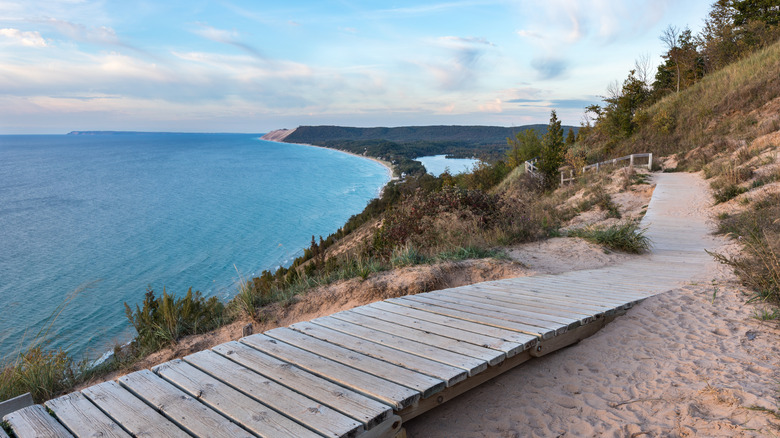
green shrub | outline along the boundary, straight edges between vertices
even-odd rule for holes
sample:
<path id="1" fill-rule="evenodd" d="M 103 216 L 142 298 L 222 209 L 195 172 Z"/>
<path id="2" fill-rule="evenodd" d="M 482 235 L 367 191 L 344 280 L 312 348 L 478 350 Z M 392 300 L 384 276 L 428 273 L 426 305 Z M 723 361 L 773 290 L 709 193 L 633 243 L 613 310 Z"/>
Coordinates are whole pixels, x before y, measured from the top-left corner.
<path id="1" fill-rule="evenodd" d="M 178 341 L 183 336 L 202 333 L 220 326 L 224 316 L 224 306 L 215 296 L 205 300 L 197 290 L 193 295 L 191 287 L 183 298 L 178 298 L 174 295 L 169 295 L 164 289 L 161 297 L 155 297 L 154 290 L 148 288 L 141 308 L 137 304 L 135 312 L 125 303 L 126 316 L 137 332 L 134 342 L 141 351 L 151 352 Z"/>
<path id="2" fill-rule="evenodd" d="M 582 228 L 569 231 L 568 235 L 574 237 L 579 237 L 599 244 L 611 249 L 623 251 L 631 253 L 641 253 L 649 249 L 650 245 L 650 240 L 645 234 L 645 230 L 639 228 L 637 224 L 632 221 L 628 221 L 623 223 L 605 228 L 591 227 Z"/>
<path id="3" fill-rule="evenodd" d="M 726 202 L 734 198 L 743 193 L 747 192 L 747 189 L 734 184 L 730 184 L 719 189 L 714 191 L 713 196 L 717 204 L 721 203 Z"/>

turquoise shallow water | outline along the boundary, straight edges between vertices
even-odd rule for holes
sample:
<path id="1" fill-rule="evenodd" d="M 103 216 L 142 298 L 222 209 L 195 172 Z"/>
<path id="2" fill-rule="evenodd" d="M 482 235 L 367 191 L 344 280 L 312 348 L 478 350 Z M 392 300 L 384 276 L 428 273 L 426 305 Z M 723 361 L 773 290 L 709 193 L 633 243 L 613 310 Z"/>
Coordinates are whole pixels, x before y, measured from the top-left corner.
<path id="1" fill-rule="evenodd" d="M 387 169 L 372 161 L 331 150 L 261 141 L 258 135 L 230 134 L 128 134 L 85 136 L 0 136 L 0 298 L 0 358 L 5 357 L 38 331 L 70 292 L 83 287 L 55 322 L 51 331 L 53 345 L 97 357 L 114 343 L 126 341 L 131 333 L 122 304 L 141 302 L 147 286 L 183 295 L 189 287 L 226 300 L 233 294 L 239 271 L 245 278 L 290 262 L 309 244 L 312 235 L 324 237 L 338 229 L 351 215 L 359 213 L 389 179 Z"/>
<path id="2" fill-rule="evenodd" d="M 414 159 L 420 161 L 426 169 L 427 172 L 437 176 L 441 175 L 445 170 L 449 170 L 450 174 L 454 175 L 462 173 L 470 172 L 479 161 L 478 159 L 448 158 L 445 155 L 437 155 L 433 156 L 419 157 Z"/>

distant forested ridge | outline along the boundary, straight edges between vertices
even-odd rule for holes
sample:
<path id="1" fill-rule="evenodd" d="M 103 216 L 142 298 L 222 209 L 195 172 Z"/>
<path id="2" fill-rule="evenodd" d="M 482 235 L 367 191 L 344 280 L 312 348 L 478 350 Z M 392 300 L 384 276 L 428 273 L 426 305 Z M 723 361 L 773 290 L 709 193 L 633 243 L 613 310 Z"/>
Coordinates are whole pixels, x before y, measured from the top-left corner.
<path id="1" fill-rule="evenodd" d="M 455 158 L 465 158 L 476 157 L 490 162 L 503 158 L 508 148 L 506 138 L 515 138 L 515 134 L 531 129 L 542 135 L 546 132 L 547 125 L 537 124 L 512 127 L 484 126 L 420 126 L 363 128 L 335 126 L 302 126 L 281 135 L 276 131 L 268 134 L 268 139 L 279 139 L 284 142 L 310 144 L 333 148 L 393 161 L 405 172 L 409 171 L 404 164 L 409 165 L 408 161 L 420 156 L 443 155 Z M 564 129 L 572 129 L 576 132 L 578 127 L 568 126 Z"/>

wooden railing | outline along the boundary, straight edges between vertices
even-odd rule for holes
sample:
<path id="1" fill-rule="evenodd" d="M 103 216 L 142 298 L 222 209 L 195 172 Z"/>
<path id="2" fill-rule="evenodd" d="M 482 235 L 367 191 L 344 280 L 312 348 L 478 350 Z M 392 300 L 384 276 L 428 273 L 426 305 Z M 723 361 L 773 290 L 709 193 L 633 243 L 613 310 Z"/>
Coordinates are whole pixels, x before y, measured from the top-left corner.
<path id="1" fill-rule="evenodd" d="M 597 173 L 603 166 L 616 166 L 620 163 L 627 161 L 627 165 L 633 167 L 647 167 L 648 171 L 652 169 L 653 153 L 641 153 L 639 154 L 633 154 L 584 166 L 582 169 L 582 174 L 594 168 Z M 573 182 L 575 179 L 574 169 L 569 166 L 559 169 L 561 177 L 561 184 L 568 182 Z M 525 171 L 534 174 L 538 172 L 536 165 L 538 157 L 524 162 Z M 647 158 L 647 162 L 642 164 L 638 164 L 637 159 Z"/>
<path id="2" fill-rule="evenodd" d="M 652 153 L 643 153 L 639 154 L 633 154 L 589 165 L 583 167 L 583 173 L 591 169 L 596 169 L 598 172 L 602 166 L 609 165 L 616 165 L 620 162 L 625 161 L 629 161 L 628 165 L 634 167 L 647 167 L 649 171 L 652 167 Z M 635 158 L 647 158 L 647 164 L 637 164 Z"/>

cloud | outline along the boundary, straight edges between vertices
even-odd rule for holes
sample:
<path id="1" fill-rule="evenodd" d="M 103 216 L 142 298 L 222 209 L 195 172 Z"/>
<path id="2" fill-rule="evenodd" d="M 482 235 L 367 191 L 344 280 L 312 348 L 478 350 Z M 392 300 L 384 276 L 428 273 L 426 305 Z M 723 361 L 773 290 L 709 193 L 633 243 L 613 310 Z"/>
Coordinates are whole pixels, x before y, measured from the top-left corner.
<path id="1" fill-rule="evenodd" d="M 480 112 L 499 113 L 503 112 L 503 103 L 500 98 L 496 98 L 495 100 L 487 103 L 478 105 L 478 109 Z"/>
<path id="2" fill-rule="evenodd" d="M 10 28 L 2 28 L 0 31 L 0 36 L 12 41 L 13 43 L 23 45 L 21 46 L 36 47 L 46 47 L 47 43 L 38 31 L 22 31 L 18 29 Z"/>
<path id="3" fill-rule="evenodd" d="M 542 39 L 543 37 L 541 33 L 535 31 L 527 30 L 519 30 L 515 32 L 522 37 L 529 38 Z"/>
<path id="4" fill-rule="evenodd" d="M 544 39 L 552 44 L 572 44 L 593 37 L 606 45 L 618 39 L 638 35 L 657 24 L 664 16 L 671 0 L 638 0 L 628 4 L 623 0 L 601 0 L 585 4 L 580 0 L 548 0 L 543 3 L 525 2 L 523 12 L 529 14 L 529 23 L 536 23 L 525 29 L 517 31 L 518 36 Z"/>
<path id="5" fill-rule="evenodd" d="M 261 60 L 266 60 L 266 56 L 254 47 L 240 41 L 239 34 L 235 31 L 229 31 L 215 28 L 202 23 L 198 23 L 199 28 L 194 30 L 193 33 L 210 40 L 221 43 L 231 45 L 240 49 Z"/>
<path id="6" fill-rule="evenodd" d="M 481 61 L 484 55 L 496 45 L 482 37 L 469 37 L 446 36 L 435 39 L 433 44 L 447 49 L 449 57 L 446 61 L 442 60 L 438 62 L 430 61 L 422 63 L 434 76 L 440 88 L 450 91 L 473 88 L 477 84 L 482 65 Z"/>
<path id="7" fill-rule="evenodd" d="M 583 109 L 588 106 L 598 102 L 602 99 L 596 96 L 592 96 L 592 97 L 580 99 L 546 99 L 520 98 L 508 100 L 505 102 L 510 103 L 528 104 L 526 106 L 532 106 L 549 107 L 557 109 Z"/>
<path id="8" fill-rule="evenodd" d="M 51 18 L 41 21 L 43 23 L 52 26 L 55 30 L 73 40 L 85 42 L 112 45 L 123 45 L 112 28 L 104 26 L 92 27 L 88 27 L 82 24 Z"/>
<path id="9" fill-rule="evenodd" d="M 459 46 L 476 44 L 477 45 L 485 45 L 495 47 L 495 44 L 482 37 L 463 37 L 449 36 L 439 37 L 439 41 L 446 43 L 453 43 Z"/>
<path id="10" fill-rule="evenodd" d="M 531 62 L 531 66 L 537 73 L 540 79 L 544 80 L 553 79 L 562 76 L 568 70 L 568 63 L 562 59 L 549 57 L 536 57 Z"/>

